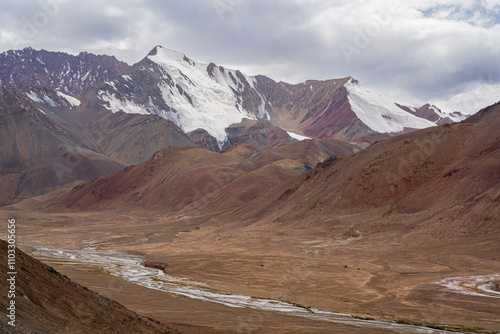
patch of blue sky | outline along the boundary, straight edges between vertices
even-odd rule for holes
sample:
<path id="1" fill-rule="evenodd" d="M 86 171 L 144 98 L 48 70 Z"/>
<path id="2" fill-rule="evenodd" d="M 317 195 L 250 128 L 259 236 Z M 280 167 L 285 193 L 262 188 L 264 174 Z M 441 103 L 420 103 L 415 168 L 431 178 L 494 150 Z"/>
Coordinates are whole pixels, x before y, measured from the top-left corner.
<path id="1" fill-rule="evenodd" d="M 477 2 L 474 6 L 466 7 L 460 4 L 444 5 L 439 5 L 431 7 L 421 11 L 424 17 L 444 20 L 463 21 L 475 26 L 491 27 L 500 23 L 500 5 L 491 6 L 487 7 Z"/>

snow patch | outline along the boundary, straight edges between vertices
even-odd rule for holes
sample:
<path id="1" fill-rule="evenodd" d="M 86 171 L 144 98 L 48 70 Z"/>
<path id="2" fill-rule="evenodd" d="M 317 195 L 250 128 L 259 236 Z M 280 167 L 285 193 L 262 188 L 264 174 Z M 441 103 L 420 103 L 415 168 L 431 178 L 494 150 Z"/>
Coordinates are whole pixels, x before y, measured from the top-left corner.
<path id="1" fill-rule="evenodd" d="M 57 94 L 68 102 L 71 106 L 75 107 L 80 106 L 81 102 L 76 98 L 72 96 L 65 94 L 61 92 L 57 91 Z"/>
<path id="2" fill-rule="evenodd" d="M 44 93 L 42 93 L 42 96 L 40 96 L 34 91 L 30 91 L 26 93 L 27 97 L 31 99 L 33 102 L 40 103 L 44 103 L 52 107 L 58 108 L 62 107 L 61 105 L 54 101 L 48 96 Z"/>
<path id="3" fill-rule="evenodd" d="M 88 77 L 90 75 L 90 71 L 86 71 L 88 72 L 81 78 L 81 81 L 85 81 Z"/>
<path id="4" fill-rule="evenodd" d="M 127 113 L 136 114 L 141 114 L 145 115 L 149 114 L 144 106 L 136 104 L 136 103 L 130 100 L 122 100 L 118 98 L 115 94 L 109 93 L 102 90 L 98 92 L 98 97 L 106 104 L 102 105 L 107 109 L 113 112 L 117 112 L 122 111 Z"/>
<path id="5" fill-rule="evenodd" d="M 300 141 L 311 139 L 313 138 L 309 137 L 308 137 L 291 132 L 287 131 L 288 135 L 293 138 Z"/>

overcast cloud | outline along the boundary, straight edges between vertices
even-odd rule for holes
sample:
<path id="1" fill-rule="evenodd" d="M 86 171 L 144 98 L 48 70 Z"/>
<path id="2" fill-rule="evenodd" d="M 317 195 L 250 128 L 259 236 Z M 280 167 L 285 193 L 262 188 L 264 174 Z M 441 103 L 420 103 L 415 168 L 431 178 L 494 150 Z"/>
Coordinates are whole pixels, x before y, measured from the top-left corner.
<path id="1" fill-rule="evenodd" d="M 0 7 L 0 51 L 31 46 L 37 49 L 68 52 L 76 54 L 82 51 L 112 55 L 131 64 L 141 60 L 156 44 L 185 53 L 190 58 L 207 63 L 212 62 L 253 75 L 264 74 L 276 80 L 296 83 L 310 79 L 327 79 L 354 76 L 368 89 L 400 103 L 418 105 L 429 102 L 447 111 L 459 110 L 471 113 L 500 99 L 500 0 L 413 0 L 388 2 L 384 0 L 184 0 L 39 0 L 2 0 Z"/>

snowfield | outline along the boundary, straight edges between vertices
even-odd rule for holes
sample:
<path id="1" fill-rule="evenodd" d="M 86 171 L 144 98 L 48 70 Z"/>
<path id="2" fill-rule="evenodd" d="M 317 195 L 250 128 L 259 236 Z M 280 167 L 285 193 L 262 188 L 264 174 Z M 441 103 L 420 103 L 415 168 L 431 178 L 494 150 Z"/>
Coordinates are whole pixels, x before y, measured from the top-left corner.
<path id="1" fill-rule="evenodd" d="M 437 125 L 432 122 L 413 115 L 401 109 L 394 102 L 373 93 L 363 88 L 356 80 L 352 79 L 344 85 L 348 92 L 348 96 L 352 109 L 360 120 L 374 131 L 381 133 L 395 133 L 403 131 L 405 128 L 422 129 Z"/>

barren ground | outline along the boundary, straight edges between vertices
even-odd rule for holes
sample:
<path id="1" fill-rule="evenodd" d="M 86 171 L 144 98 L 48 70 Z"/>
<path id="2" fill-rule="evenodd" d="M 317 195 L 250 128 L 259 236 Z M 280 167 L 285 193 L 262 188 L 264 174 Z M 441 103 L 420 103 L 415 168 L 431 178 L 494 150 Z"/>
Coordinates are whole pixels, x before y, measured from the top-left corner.
<path id="1" fill-rule="evenodd" d="M 28 252 L 32 247 L 79 248 L 98 244 L 102 248 L 147 254 L 151 261 L 166 264 L 165 272 L 170 275 L 208 284 L 213 289 L 220 292 L 281 300 L 326 311 L 352 314 L 360 317 L 417 324 L 462 331 L 497 333 L 500 329 L 500 298 L 455 293 L 436 283 L 445 278 L 499 274 L 500 270 L 498 236 L 476 238 L 469 236 L 460 243 L 455 238 L 447 242 L 446 232 L 437 227 L 426 240 L 419 229 L 398 228 L 398 221 L 384 220 L 384 225 L 364 224 L 362 229 L 356 230 L 356 222 L 369 220 L 367 215 L 377 216 L 382 212 L 372 212 L 359 216 L 339 217 L 334 224 L 301 224 L 296 226 L 256 224 L 236 231 L 225 230 L 213 224 L 198 225 L 197 219 L 161 215 L 151 211 L 142 213 L 110 212 L 50 214 L 18 210 L 15 206 L 0 210 L 0 219 L 16 217 L 20 247 Z M 134 285 L 105 274 L 97 268 L 56 264 L 55 268 L 75 281 L 116 300 L 134 311 L 171 324 L 179 324 L 178 330 L 214 332 L 317 332 L 354 333 L 359 328 L 247 309 L 241 309 L 180 297 Z M 396 219 L 419 220 L 417 215 L 405 217 L 401 215 Z"/>

